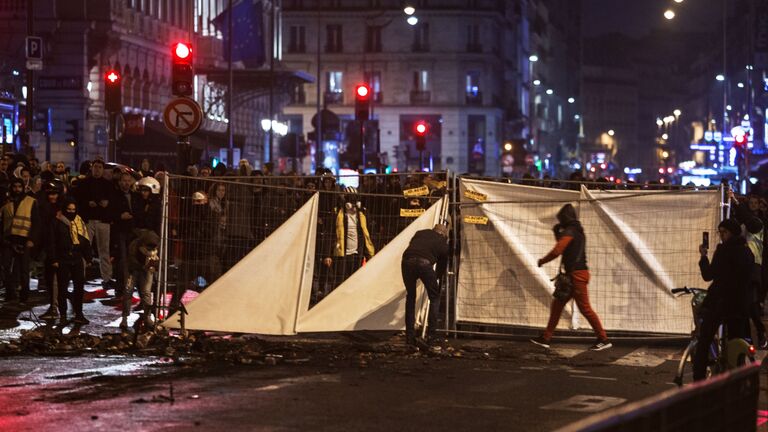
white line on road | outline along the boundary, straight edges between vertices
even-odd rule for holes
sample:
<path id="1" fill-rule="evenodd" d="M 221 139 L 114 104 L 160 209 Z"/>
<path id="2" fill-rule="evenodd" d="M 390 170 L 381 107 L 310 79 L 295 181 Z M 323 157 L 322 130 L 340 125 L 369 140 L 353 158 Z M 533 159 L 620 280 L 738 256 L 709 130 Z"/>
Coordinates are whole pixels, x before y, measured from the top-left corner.
<path id="1" fill-rule="evenodd" d="M 618 379 L 617 378 L 609 377 L 598 377 L 582 375 L 568 375 L 573 378 L 590 379 L 596 380 L 613 381 L 618 381 Z"/>

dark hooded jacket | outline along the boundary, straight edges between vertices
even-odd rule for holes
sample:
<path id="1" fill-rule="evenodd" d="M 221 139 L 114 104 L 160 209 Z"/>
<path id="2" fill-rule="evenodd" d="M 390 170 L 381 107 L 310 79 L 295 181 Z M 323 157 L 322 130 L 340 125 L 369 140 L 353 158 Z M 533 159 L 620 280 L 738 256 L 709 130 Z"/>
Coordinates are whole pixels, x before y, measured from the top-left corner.
<path id="1" fill-rule="evenodd" d="M 573 238 L 564 251 L 562 257 L 562 262 L 567 273 L 578 270 L 588 270 L 586 254 L 586 239 L 583 228 L 577 217 L 574 207 L 568 203 L 557 213 L 557 218 L 560 223 L 554 226 L 555 235 L 558 240 L 565 235 Z"/>
<path id="2" fill-rule="evenodd" d="M 706 309 L 729 316 L 737 316 L 744 317 L 748 316 L 751 301 L 750 284 L 750 277 L 754 259 L 752 253 L 746 245 L 745 239 L 740 236 L 734 236 L 726 242 L 719 244 L 714 253 L 711 264 L 706 256 L 702 256 L 699 262 L 702 277 L 705 281 L 712 282 L 709 288 L 703 304 Z"/>

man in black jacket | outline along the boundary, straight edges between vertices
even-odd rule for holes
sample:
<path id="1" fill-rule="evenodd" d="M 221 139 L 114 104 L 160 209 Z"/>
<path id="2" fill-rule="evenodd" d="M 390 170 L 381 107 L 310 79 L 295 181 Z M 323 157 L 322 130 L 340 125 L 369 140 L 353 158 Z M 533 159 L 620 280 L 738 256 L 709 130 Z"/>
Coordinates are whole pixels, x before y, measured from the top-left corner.
<path id="1" fill-rule="evenodd" d="M 405 320 L 406 324 L 406 343 L 410 345 L 416 345 L 415 330 L 415 307 L 417 280 L 422 280 L 430 302 L 429 306 L 427 327 L 428 341 L 434 341 L 434 337 L 440 305 L 440 285 L 438 281 L 444 275 L 447 263 L 448 253 L 448 227 L 443 224 L 436 224 L 433 229 L 421 230 L 417 232 L 411 240 L 409 245 L 403 254 L 401 266 L 403 280 L 406 290 Z M 436 265 L 436 270 L 432 267 Z"/>
<path id="2" fill-rule="evenodd" d="M 110 259 L 110 217 L 109 206 L 114 190 L 112 183 L 104 177 L 104 161 L 96 160 L 92 162 L 90 174 L 78 183 L 76 191 L 82 217 L 87 225 L 90 240 L 96 243 L 99 259 L 100 272 L 105 289 L 110 287 L 113 274 L 112 265 Z"/>
<path id="3" fill-rule="evenodd" d="M 754 258 L 744 239 L 741 235 L 741 226 L 735 219 L 728 219 L 720 223 L 718 230 L 722 243 L 718 245 L 710 263 L 707 254 L 708 250 L 705 245 L 700 246 L 701 258 L 699 264 L 702 276 L 705 281 L 712 281 L 702 305 L 703 311 L 703 319 L 699 326 L 699 338 L 693 360 L 693 380 L 705 380 L 710 346 L 720 324 L 725 323 L 729 339 L 745 336 L 746 323 L 749 318 L 750 300 L 750 283 Z"/>
<path id="4" fill-rule="evenodd" d="M 760 349 L 768 349 L 768 341 L 766 341 L 766 330 L 761 317 L 761 307 L 762 299 L 761 292 L 763 256 L 764 227 L 762 221 L 756 214 L 757 209 L 753 209 L 750 198 L 746 203 L 740 203 L 733 192 L 729 190 L 729 195 L 735 218 L 742 226 L 742 232 L 745 238 L 747 246 L 753 254 L 754 260 L 751 273 L 750 284 L 750 318 L 756 329 L 758 345 Z M 751 334 L 749 321 L 745 323 L 747 335 Z"/>
<path id="5" fill-rule="evenodd" d="M 116 284 L 115 298 L 120 298 L 128 276 L 127 253 L 128 246 L 133 239 L 134 217 L 134 208 L 137 203 L 136 197 L 131 189 L 134 182 L 133 177 L 128 173 L 121 173 L 118 180 L 118 188 L 112 195 L 108 208 L 112 222 L 110 232 L 110 256 L 114 258 L 112 263 Z"/>
<path id="6" fill-rule="evenodd" d="M 52 239 L 47 252 L 53 261 L 53 265 L 58 271 L 58 308 L 62 325 L 67 323 L 67 298 L 70 297 L 75 315 L 73 322 L 79 325 L 85 325 L 90 322 L 84 317 L 82 308 L 83 304 L 85 276 L 85 261 L 90 259 L 91 247 L 85 222 L 80 217 L 77 213 L 77 204 L 71 200 L 65 205 L 63 214 L 57 217 L 52 229 Z M 68 296 L 68 284 L 72 280 L 74 289 L 72 296 Z"/>

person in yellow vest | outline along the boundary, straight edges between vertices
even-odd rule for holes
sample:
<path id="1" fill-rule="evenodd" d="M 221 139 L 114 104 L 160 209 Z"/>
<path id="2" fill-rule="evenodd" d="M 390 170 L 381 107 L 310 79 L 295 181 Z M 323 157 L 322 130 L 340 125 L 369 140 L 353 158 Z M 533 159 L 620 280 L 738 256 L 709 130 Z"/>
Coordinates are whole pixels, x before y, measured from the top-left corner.
<path id="1" fill-rule="evenodd" d="M 10 182 L 10 199 L 2 208 L 0 212 L 3 230 L 2 240 L 6 277 L 6 301 L 15 301 L 17 297 L 16 289 L 20 286 L 18 298 L 24 304 L 28 299 L 29 295 L 31 250 L 39 243 L 40 223 L 40 217 L 36 200 L 25 193 L 23 180 L 19 178 L 13 178 Z"/>
<path id="2" fill-rule="evenodd" d="M 64 211 L 56 217 L 51 231 L 53 237 L 48 251 L 54 266 L 57 270 L 58 294 L 58 307 L 61 323 L 64 325 L 69 323 L 67 319 L 67 299 L 70 299 L 74 313 L 73 323 L 77 325 L 85 325 L 90 323 L 84 316 L 82 308 L 84 295 L 85 273 L 85 263 L 91 259 L 91 245 L 86 223 L 78 214 L 77 205 L 74 200 L 69 200 L 64 206 Z M 69 295 L 68 287 L 71 280 L 74 288 L 72 295 Z"/>
<path id="3" fill-rule="evenodd" d="M 333 262 L 336 282 L 335 286 L 339 285 L 361 267 L 364 258 L 371 259 L 376 252 L 369 233 L 366 213 L 361 204 L 357 190 L 353 187 L 345 187 L 344 192 L 344 204 L 338 210 L 336 216 L 336 241 L 333 252 L 333 258 L 329 257 L 324 259 L 324 264 L 328 266 Z"/>

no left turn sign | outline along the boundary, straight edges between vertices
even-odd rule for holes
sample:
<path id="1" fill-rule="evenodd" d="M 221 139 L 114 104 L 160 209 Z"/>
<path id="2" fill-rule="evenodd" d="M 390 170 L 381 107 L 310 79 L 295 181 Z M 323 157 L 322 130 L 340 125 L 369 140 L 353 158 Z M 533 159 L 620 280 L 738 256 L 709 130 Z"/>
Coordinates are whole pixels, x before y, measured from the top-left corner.
<path id="1" fill-rule="evenodd" d="M 181 136 L 188 136 L 195 132 L 200 126 L 202 122 L 202 111 L 200 107 L 194 100 L 186 98 L 178 98 L 171 101 L 166 107 L 164 111 L 163 117 L 166 128 L 174 134 Z"/>

